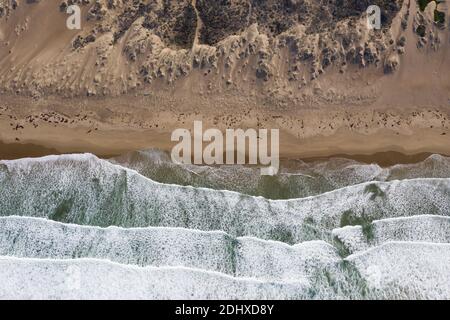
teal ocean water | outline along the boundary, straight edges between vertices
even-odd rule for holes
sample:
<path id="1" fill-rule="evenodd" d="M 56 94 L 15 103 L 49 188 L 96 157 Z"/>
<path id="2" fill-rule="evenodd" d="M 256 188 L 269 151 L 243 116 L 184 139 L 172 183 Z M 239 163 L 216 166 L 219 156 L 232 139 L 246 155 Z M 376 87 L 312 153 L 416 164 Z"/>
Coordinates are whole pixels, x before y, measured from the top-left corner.
<path id="1" fill-rule="evenodd" d="M 0 283 L 0 298 L 68 298 L 207 299 L 387 299 L 450 298 L 450 159 L 435 154 L 420 163 L 394 166 L 386 168 L 345 159 L 333 159 L 310 163 L 292 161 L 284 165 L 276 177 L 260 176 L 260 169 L 241 166 L 214 167 L 174 165 L 165 153 L 149 149 L 104 161 L 90 154 L 61 155 L 0 162 Z"/>

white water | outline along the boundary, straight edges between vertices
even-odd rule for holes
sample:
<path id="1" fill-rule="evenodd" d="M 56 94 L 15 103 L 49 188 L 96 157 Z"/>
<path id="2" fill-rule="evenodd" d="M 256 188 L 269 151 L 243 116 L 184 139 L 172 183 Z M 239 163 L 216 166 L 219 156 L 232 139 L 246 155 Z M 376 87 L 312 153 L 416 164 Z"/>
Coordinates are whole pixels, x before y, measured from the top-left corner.
<path id="1" fill-rule="evenodd" d="M 133 170 L 84 154 L 0 162 L 0 257 L 0 298 L 65 299 L 75 298 L 198 299 L 309 299 L 450 298 L 450 237 L 450 171 L 447 158 L 434 156 L 417 165 L 401 165 L 383 169 L 375 165 L 364 165 L 344 160 L 336 160 L 310 166 L 305 164 L 297 171 L 282 172 L 280 182 L 272 188 L 287 186 L 313 196 L 287 200 L 270 200 L 234 192 L 159 183 L 151 180 Z M 241 176 L 247 177 L 250 184 L 256 183 L 251 168 L 194 168 L 190 171 L 212 180 L 225 180 L 231 169 L 236 175 L 234 190 L 242 187 Z M 156 164 L 165 162 L 157 158 L 152 160 Z"/>

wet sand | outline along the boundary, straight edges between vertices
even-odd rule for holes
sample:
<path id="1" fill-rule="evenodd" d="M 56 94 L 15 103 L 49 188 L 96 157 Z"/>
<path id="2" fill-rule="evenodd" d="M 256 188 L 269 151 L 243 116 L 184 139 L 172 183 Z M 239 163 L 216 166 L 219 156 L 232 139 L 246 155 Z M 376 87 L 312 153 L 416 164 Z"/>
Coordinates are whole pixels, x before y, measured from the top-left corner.
<path id="1" fill-rule="evenodd" d="M 282 164 L 286 160 L 301 160 L 307 162 L 325 161 L 331 158 L 340 158 L 349 159 L 368 164 L 375 163 L 383 167 L 387 167 L 397 164 L 402 164 L 417 163 L 423 161 L 433 153 L 424 152 L 415 154 L 404 154 L 400 152 L 390 151 L 385 152 L 378 152 L 371 154 L 331 154 L 326 156 L 310 157 L 281 157 Z M 11 160 L 30 157 L 40 157 L 48 155 L 55 155 L 73 153 L 79 153 L 79 150 L 61 152 L 55 149 L 29 143 L 22 144 L 20 143 L 4 143 L 0 142 L 0 160 Z M 105 154 L 92 152 L 102 158 L 112 158 L 121 154 Z"/>
<path id="2" fill-rule="evenodd" d="M 28 144 L 13 143 L 7 144 L 0 141 L 0 159 L 5 160 L 9 160 L 21 158 L 32 157 L 40 157 L 53 154 L 60 154 L 56 149 L 48 148 L 42 146 L 26 143 Z"/>

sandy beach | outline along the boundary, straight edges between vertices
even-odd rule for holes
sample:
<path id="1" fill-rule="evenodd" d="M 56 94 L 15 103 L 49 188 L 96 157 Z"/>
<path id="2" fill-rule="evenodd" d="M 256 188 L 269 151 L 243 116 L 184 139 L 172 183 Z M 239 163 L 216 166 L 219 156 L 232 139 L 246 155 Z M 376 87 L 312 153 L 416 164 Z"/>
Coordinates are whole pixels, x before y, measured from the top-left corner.
<path id="1" fill-rule="evenodd" d="M 87 21 L 82 30 L 67 30 L 65 16 L 56 0 L 38 4 L 25 4 L 14 9 L 7 7 L 3 11 L 5 16 L 0 20 L 0 154 L 4 159 L 53 153 L 91 152 L 104 158 L 135 150 L 157 148 L 168 151 L 173 145 L 169 135 L 177 128 L 191 129 L 194 121 L 201 120 L 205 128 L 280 129 L 280 157 L 301 159 L 347 154 L 349 156 L 369 156 L 377 153 L 394 152 L 408 156 L 431 152 L 450 156 L 450 66 L 448 39 L 450 30 L 433 22 L 433 6 L 422 12 L 414 2 L 400 1 L 393 11 L 385 11 L 389 24 L 383 32 L 366 31 L 365 17 L 354 15 L 351 7 L 340 8 L 343 15 L 331 19 L 331 25 L 315 25 L 314 15 L 321 10 L 313 1 L 309 5 L 312 14 L 307 14 L 300 25 L 274 6 L 273 19 L 288 19 L 289 25 L 275 32 L 265 14 L 268 8 L 253 11 L 255 21 L 250 20 L 236 30 L 214 18 L 214 11 L 205 4 L 170 4 L 170 10 L 180 12 L 180 17 L 161 16 L 161 22 L 169 23 L 162 29 L 149 29 L 144 16 L 129 17 L 126 5 L 100 10 L 91 4 L 82 7 L 83 21 Z M 184 6 L 194 6 L 195 16 L 188 15 L 183 28 L 174 28 L 168 21 L 184 16 L 181 13 Z M 227 14 L 231 9 L 229 19 L 246 11 L 234 11 L 234 6 L 214 8 Z M 417 34 L 418 25 L 428 28 L 426 38 Z M 116 16 L 132 19 L 133 23 L 117 24 Z M 439 10 L 448 14 L 447 6 L 440 5 Z M 214 30 L 224 30 L 221 36 L 214 36 Z M 179 39 L 187 39 L 193 43 L 179 43 Z M 307 32 L 304 27 L 317 27 Z M 313 32 L 321 36 L 319 42 Z M 52 20 L 46 14 L 52 12 Z M 32 45 L 37 40 L 38 47 Z"/>
<path id="2" fill-rule="evenodd" d="M 280 157 L 303 159 L 326 157 L 340 155 L 369 162 L 388 163 L 421 160 L 420 154 L 438 153 L 444 155 L 450 155 L 449 135 L 450 118 L 446 112 L 435 109 L 417 111 L 412 108 L 403 111 L 393 110 L 331 107 L 313 110 L 309 109 L 292 110 L 287 108 L 282 112 L 258 108 L 255 103 L 248 104 L 248 108 L 236 108 L 235 112 L 226 112 L 217 107 L 201 113 L 197 111 L 164 110 L 153 111 L 157 107 L 145 106 L 146 96 L 126 98 L 117 98 L 113 105 L 109 99 L 63 101 L 57 104 L 55 99 L 37 103 L 29 99 L 14 99 L 10 104 L 3 102 L 0 113 L 0 156 L 5 159 L 60 153 L 89 152 L 102 157 L 108 157 L 125 153 L 130 151 L 154 148 L 170 151 L 174 144 L 170 139 L 172 131 L 178 128 L 192 129 L 194 120 L 202 120 L 205 128 L 219 128 L 223 130 L 229 128 L 259 128 L 280 129 Z M 27 104 L 27 108 L 19 107 Z M 389 158 L 383 155 L 390 154 Z"/>
<path id="3" fill-rule="evenodd" d="M 200 0 L 0 0 L 0 299 L 63 300 L 122 299 L 254 301 L 205 307 L 183 301 L 182 310 L 165 308 L 169 316 L 214 314 L 272 316 L 289 305 L 274 306 L 281 300 L 433 300 L 450 299 L 450 23 L 449 0 L 238 0 L 222 1 Z M 274 314 L 260 311 L 271 304 Z M 292 304 L 294 312 L 303 307 Z"/>

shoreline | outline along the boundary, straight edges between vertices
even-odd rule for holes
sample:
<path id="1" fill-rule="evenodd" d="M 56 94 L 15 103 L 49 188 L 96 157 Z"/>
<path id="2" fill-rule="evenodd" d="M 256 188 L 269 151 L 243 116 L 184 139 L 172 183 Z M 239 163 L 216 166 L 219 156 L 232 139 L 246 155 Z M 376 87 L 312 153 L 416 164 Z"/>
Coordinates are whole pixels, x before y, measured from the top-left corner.
<path id="1" fill-rule="evenodd" d="M 450 155 L 438 152 L 428 152 L 406 153 L 395 151 L 376 151 L 372 153 L 332 153 L 324 155 L 308 156 L 296 156 L 280 153 L 280 158 L 281 162 L 293 160 L 300 160 L 307 163 L 316 162 L 324 162 L 328 160 L 337 158 L 353 160 L 361 163 L 370 164 L 376 163 L 382 167 L 387 167 L 399 164 L 409 164 L 421 162 L 433 154 L 439 154 L 443 156 L 448 156 Z M 100 158 L 107 159 L 123 155 L 129 152 L 152 149 L 152 147 L 127 151 L 122 153 L 111 153 L 109 154 L 93 152 L 89 150 L 84 151 L 77 149 L 73 151 L 67 151 L 63 152 L 56 149 L 37 144 L 27 143 L 4 143 L 0 141 L 0 160 L 12 160 L 24 158 L 33 158 L 54 155 L 81 153 L 92 153 Z M 160 149 L 166 152 L 171 152 L 166 149 Z"/>

